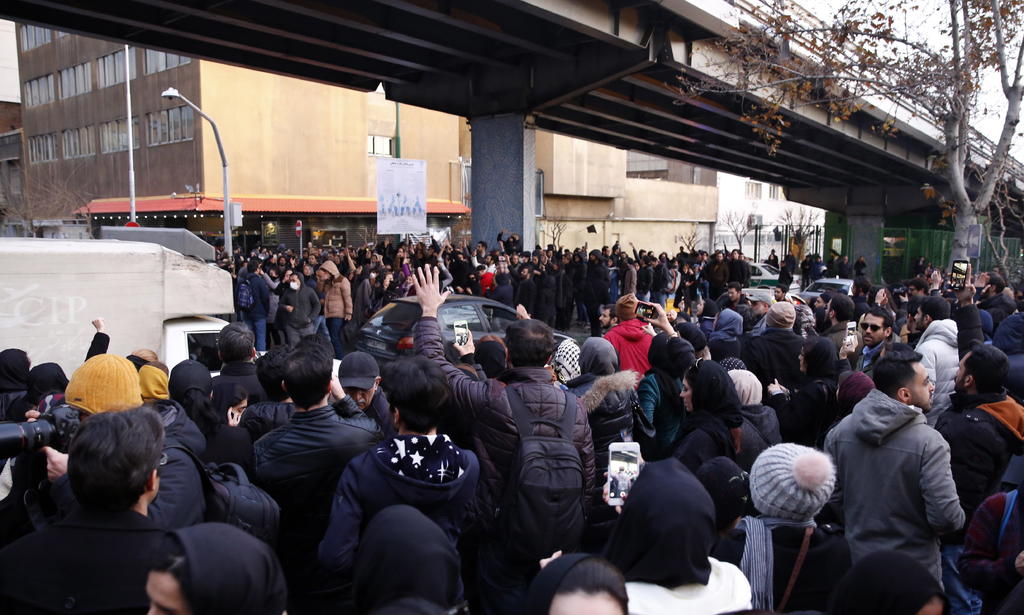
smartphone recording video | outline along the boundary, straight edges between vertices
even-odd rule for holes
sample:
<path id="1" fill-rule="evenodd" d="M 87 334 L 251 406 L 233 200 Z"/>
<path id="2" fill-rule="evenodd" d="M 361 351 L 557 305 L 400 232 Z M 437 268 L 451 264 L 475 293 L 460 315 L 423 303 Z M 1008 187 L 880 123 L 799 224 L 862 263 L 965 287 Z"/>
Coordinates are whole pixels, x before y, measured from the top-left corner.
<path id="1" fill-rule="evenodd" d="M 469 333 L 468 322 L 464 320 L 460 320 L 453 323 L 453 330 L 455 337 L 455 345 L 462 346 L 466 345 L 469 339 Z"/>
<path id="2" fill-rule="evenodd" d="M 608 483 L 609 505 L 618 506 L 623 504 L 640 471 L 640 451 L 639 444 L 635 442 L 616 442 L 609 445 Z"/>
<path id="3" fill-rule="evenodd" d="M 961 290 L 965 287 L 967 280 L 967 274 L 969 265 L 969 261 L 965 260 L 955 260 L 952 265 L 949 282 L 950 284 L 950 288 L 954 290 Z"/>
<path id="4" fill-rule="evenodd" d="M 655 307 L 652 303 L 638 302 L 635 309 L 636 316 L 649 320 L 652 320 L 656 318 L 656 312 Z"/>

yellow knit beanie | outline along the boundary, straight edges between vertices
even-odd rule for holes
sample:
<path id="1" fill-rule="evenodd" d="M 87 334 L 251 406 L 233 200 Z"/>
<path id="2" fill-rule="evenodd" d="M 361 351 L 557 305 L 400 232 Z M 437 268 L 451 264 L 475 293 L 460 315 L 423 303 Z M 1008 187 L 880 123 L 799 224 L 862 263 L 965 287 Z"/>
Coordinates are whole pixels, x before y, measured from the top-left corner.
<path id="1" fill-rule="evenodd" d="M 121 411 L 139 407 L 142 403 L 142 398 L 139 379 L 139 373 L 131 362 L 125 358 L 110 354 L 100 354 L 89 359 L 73 373 L 65 392 L 65 399 L 68 404 L 91 414 L 113 411 Z"/>
<path id="2" fill-rule="evenodd" d="M 158 367 L 151 365 L 143 365 L 138 374 L 143 401 L 150 401 L 158 399 L 169 399 L 168 384 L 168 375 Z"/>

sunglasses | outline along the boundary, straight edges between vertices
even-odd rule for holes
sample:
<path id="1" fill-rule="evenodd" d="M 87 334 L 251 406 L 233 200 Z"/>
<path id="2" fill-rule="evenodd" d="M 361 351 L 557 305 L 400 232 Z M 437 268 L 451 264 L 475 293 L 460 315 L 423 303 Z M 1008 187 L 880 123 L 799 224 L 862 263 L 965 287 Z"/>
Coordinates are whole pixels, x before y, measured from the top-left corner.
<path id="1" fill-rule="evenodd" d="M 868 323 L 861 323 L 860 326 L 863 331 L 872 330 L 870 331 L 876 332 L 882 329 L 881 325 L 872 324 Z"/>

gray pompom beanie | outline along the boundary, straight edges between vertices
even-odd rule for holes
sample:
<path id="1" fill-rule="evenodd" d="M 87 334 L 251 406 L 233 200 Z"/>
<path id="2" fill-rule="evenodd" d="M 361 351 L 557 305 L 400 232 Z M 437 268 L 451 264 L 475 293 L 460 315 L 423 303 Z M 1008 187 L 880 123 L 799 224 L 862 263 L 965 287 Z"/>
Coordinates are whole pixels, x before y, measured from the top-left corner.
<path id="1" fill-rule="evenodd" d="M 827 455 L 815 449 L 795 444 L 786 443 L 770 447 L 760 454 L 753 464 L 750 475 L 750 486 L 753 503 L 761 514 L 801 522 L 808 521 L 818 514 L 830 498 L 835 486 L 835 470 L 831 460 Z"/>

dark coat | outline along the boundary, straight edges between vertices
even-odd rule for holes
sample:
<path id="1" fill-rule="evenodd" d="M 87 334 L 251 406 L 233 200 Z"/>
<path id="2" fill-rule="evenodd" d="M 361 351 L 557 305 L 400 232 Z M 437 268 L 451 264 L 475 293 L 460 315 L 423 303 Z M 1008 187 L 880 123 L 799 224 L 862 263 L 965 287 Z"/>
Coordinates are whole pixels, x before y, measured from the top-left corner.
<path id="1" fill-rule="evenodd" d="M 749 472 L 756 458 L 766 449 L 782 442 L 778 419 L 773 408 L 762 405 L 750 405 L 741 407 L 743 422 L 741 429 L 741 451 L 736 454 L 736 462 L 744 471 Z"/>
<path id="2" fill-rule="evenodd" d="M 264 436 L 255 443 L 255 482 L 269 493 L 281 507 L 280 532 L 277 549 L 289 586 L 289 612 L 293 611 L 296 604 L 310 605 L 308 611 L 334 609 L 342 598 L 333 591 L 340 588 L 318 568 L 317 549 L 327 527 L 333 495 L 342 471 L 350 460 L 374 446 L 380 438 L 376 423 L 357 409 L 350 397 L 345 397 L 347 412 L 343 417 L 330 406 L 294 413 L 289 423 Z"/>
<path id="3" fill-rule="evenodd" d="M 515 368 L 507 370 L 497 378 L 477 382 L 447 361 L 438 323 L 435 318 L 422 318 L 415 327 L 415 347 L 418 354 L 439 363 L 446 375 L 452 392 L 452 406 L 457 409 L 461 422 L 472 432 L 473 447 L 481 466 L 481 484 L 477 494 L 477 507 L 481 514 L 483 523 L 493 529 L 493 515 L 502 499 L 508 475 L 518 448 L 519 438 L 506 395 L 506 387 L 514 387 L 530 411 L 546 419 L 556 420 L 563 415 L 566 407 L 565 393 L 551 383 L 551 373 L 543 367 Z M 580 454 L 585 474 L 585 505 L 588 509 L 594 482 L 594 445 L 585 409 L 578 405 L 572 440 Z M 555 429 L 543 428 L 537 431 L 539 435 L 555 436 Z"/>
<path id="4" fill-rule="evenodd" d="M 1024 398 L 1024 314 L 1014 314 L 1004 320 L 997 330 L 993 339 L 993 344 L 1007 355 L 1009 362 L 1009 370 L 1006 382 L 1007 389 L 1018 398 Z"/>
<path id="5" fill-rule="evenodd" d="M 253 304 L 248 310 L 242 310 L 247 314 L 254 319 L 263 319 L 267 318 L 270 310 L 269 287 L 261 276 L 247 272 L 242 275 L 243 279 L 249 283 L 252 292 Z"/>
<path id="6" fill-rule="evenodd" d="M 814 379 L 805 384 L 789 397 L 780 393 L 767 398 L 766 404 L 775 409 L 777 416 L 783 441 L 795 443 L 810 447 L 821 447 L 825 435 L 838 417 L 838 404 L 836 400 L 836 385 L 828 379 Z"/>
<path id="7" fill-rule="evenodd" d="M 952 406 L 938 418 L 935 428 L 949 442 L 951 459 L 950 463 L 960 502 L 967 519 L 971 519 L 974 512 L 985 499 L 999 490 L 1000 482 L 1012 456 L 1024 453 L 1024 408 L 1014 400 L 1000 393 L 970 395 L 958 392 L 951 395 Z M 943 544 L 963 544 L 964 528 L 957 532 L 942 536 Z"/>
<path id="8" fill-rule="evenodd" d="M 803 611 L 827 611 L 829 598 L 834 589 L 852 565 L 849 546 L 843 535 L 829 532 L 819 526 L 812 535 L 807 555 L 786 608 L 786 612 Z M 774 568 L 773 572 L 774 604 L 779 605 L 784 594 L 804 538 L 804 528 L 781 526 L 772 530 Z M 743 555 L 746 535 L 742 529 L 735 529 L 719 541 L 712 553 L 713 558 L 739 566 Z"/>
<path id="9" fill-rule="evenodd" d="M 398 474 L 381 460 L 380 451 L 386 451 L 387 442 L 382 442 L 374 449 L 360 455 L 350 462 L 339 480 L 332 504 L 329 524 L 318 550 L 320 563 L 325 570 L 345 574 L 350 573 L 362 532 L 375 514 L 389 506 L 405 504 L 420 510 L 443 530 L 454 547 L 461 532 L 468 522 L 479 476 L 479 464 L 475 455 L 470 451 L 458 449 L 460 465 L 451 470 L 456 479 L 443 483 L 423 480 Z"/>
<path id="10" fill-rule="evenodd" d="M 524 306 L 529 314 L 534 310 L 537 293 L 536 285 L 532 279 L 522 279 L 520 282 L 515 294 L 515 304 Z"/>
<path id="11" fill-rule="evenodd" d="M 992 316 L 996 327 L 998 328 L 1001 322 L 1016 311 L 1016 304 L 1013 300 L 1002 293 L 998 293 L 979 302 L 978 307 L 989 312 Z"/>
<path id="12" fill-rule="evenodd" d="M 213 378 L 214 397 L 218 398 L 217 391 L 223 389 L 227 390 L 229 395 L 235 384 L 241 385 L 248 392 L 248 404 L 252 405 L 263 401 L 268 398 L 257 377 L 255 363 L 248 361 L 226 363 L 222 368 L 219 375 Z M 225 408 L 217 408 L 218 412 L 223 412 Z"/>
<path id="13" fill-rule="evenodd" d="M 302 283 L 303 278 L 301 274 L 296 273 L 300 280 L 299 290 L 292 290 L 290 286 L 287 286 L 281 297 L 279 319 L 285 325 L 300 329 L 312 323 L 320 313 L 321 307 L 320 301 L 314 288 Z M 286 305 L 295 308 L 290 312 L 283 309 Z"/>
<path id="14" fill-rule="evenodd" d="M 230 426 L 225 424 L 220 426 L 212 436 L 207 438 L 206 451 L 199 457 L 203 462 L 220 464 L 225 463 L 235 463 L 242 467 L 250 476 L 253 469 L 253 442 L 249 431 L 240 426 Z"/>
<path id="15" fill-rule="evenodd" d="M 271 431 L 288 423 L 294 411 L 294 404 L 290 402 L 263 401 L 254 405 L 250 404 L 243 415 L 239 426 L 244 428 L 250 433 L 251 439 L 254 442 Z"/>
<path id="16" fill-rule="evenodd" d="M 610 284 L 610 278 L 608 269 L 601 261 L 601 257 L 599 257 L 597 262 L 588 262 L 587 275 L 587 289 L 586 302 L 589 304 L 604 304 L 607 300 Z M 591 254 L 593 254 L 598 251 L 592 251 Z"/>
<path id="17" fill-rule="evenodd" d="M 791 329 L 780 329 L 767 327 L 762 335 L 745 339 L 741 353 L 741 358 L 747 369 L 755 375 L 762 385 L 764 399 L 768 397 L 767 386 L 777 379 L 785 387 L 790 390 L 795 390 L 804 379 L 799 366 L 799 360 L 804 340 Z"/>
<path id="18" fill-rule="evenodd" d="M 132 511 L 113 513 L 78 509 L 66 519 L 22 538 L 0 551 L 0 612 L 13 615 L 30 615 L 46 613 L 102 613 L 115 615 L 146 614 L 150 603 L 145 590 L 148 571 L 164 537 L 164 531 L 146 517 Z"/>

